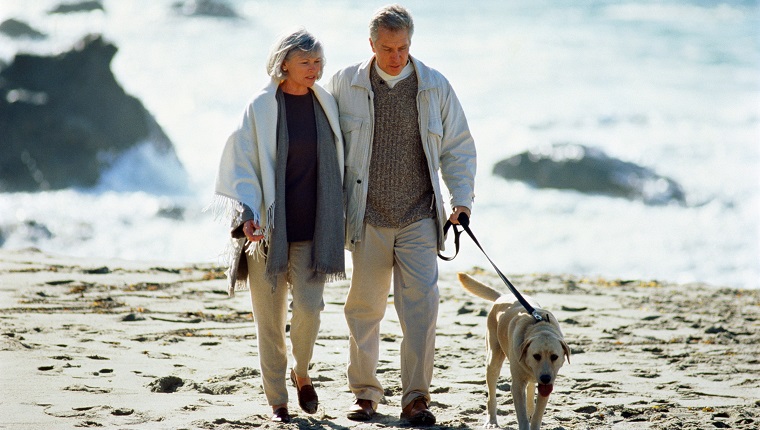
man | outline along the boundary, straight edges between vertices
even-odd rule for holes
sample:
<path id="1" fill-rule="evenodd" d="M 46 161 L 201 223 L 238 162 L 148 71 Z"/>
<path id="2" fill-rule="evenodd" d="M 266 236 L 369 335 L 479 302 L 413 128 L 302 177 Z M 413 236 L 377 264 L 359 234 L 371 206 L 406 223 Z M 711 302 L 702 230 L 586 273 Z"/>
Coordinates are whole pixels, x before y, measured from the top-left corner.
<path id="1" fill-rule="evenodd" d="M 414 27 L 410 12 L 398 5 L 389 5 L 377 11 L 370 22 L 370 43 L 374 57 L 339 71 L 327 86 L 338 102 L 341 127 L 345 140 L 346 248 L 352 251 L 353 271 L 351 284 L 344 310 L 350 333 L 350 358 L 347 372 L 350 388 L 357 399 L 348 412 L 349 419 L 363 421 L 373 418 L 384 392 L 376 373 L 379 356 L 379 327 L 385 312 L 392 276 L 394 289 L 394 303 L 404 335 L 400 351 L 401 380 L 403 393 L 401 418 L 413 425 L 435 424 L 435 416 L 428 410 L 435 348 L 435 332 L 439 300 L 437 251 L 444 248 L 443 226 L 446 219 L 438 176 L 439 170 L 451 196 L 452 215 L 448 218 L 455 224 L 460 213 L 469 214 L 472 203 L 476 162 L 475 147 L 461 106 L 447 79 L 408 54 Z"/>

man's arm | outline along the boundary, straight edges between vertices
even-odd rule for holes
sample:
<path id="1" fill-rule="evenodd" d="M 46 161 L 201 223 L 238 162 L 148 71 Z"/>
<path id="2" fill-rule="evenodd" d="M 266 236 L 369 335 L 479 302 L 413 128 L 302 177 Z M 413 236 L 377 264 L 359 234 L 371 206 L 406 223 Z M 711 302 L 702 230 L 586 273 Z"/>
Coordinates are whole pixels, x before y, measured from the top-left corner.
<path id="1" fill-rule="evenodd" d="M 450 218 L 456 218 L 460 212 L 466 211 L 468 217 L 474 197 L 474 182 L 476 171 L 476 151 L 474 140 L 471 135 L 463 109 L 455 93 L 447 81 L 441 93 L 441 115 L 443 130 L 440 158 L 441 175 L 449 191 L 451 198 L 450 204 L 454 210 Z"/>

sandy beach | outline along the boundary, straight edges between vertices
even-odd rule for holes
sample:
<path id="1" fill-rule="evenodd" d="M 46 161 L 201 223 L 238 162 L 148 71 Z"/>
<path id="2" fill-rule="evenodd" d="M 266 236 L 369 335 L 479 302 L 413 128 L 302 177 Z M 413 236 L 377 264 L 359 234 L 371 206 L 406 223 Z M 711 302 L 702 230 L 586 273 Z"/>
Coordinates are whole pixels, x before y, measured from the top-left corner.
<path id="1" fill-rule="evenodd" d="M 290 386 L 290 410 L 295 420 L 287 426 L 271 424 L 260 383 L 255 331 L 247 292 L 228 299 L 221 268 L 210 264 L 169 265 L 156 262 L 80 259 L 29 251 L 0 251 L 0 429 L 59 429 L 93 427 L 128 429 L 356 428 L 404 428 L 399 418 L 401 393 L 398 357 L 401 335 L 391 296 L 382 330 L 380 373 L 386 397 L 375 420 L 365 424 L 349 421 L 344 412 L 353 399 L 346 385 L 347 332 L 342 309 L 349 282 L 330 284 L 326 289 L 326 307 L 311 374 L 322 403 L 317 414 L 308 416 L 297 407 L 295 390 Z M 556 274 L 507 274 L 515 285 L 556 315 L 573 354 L 561 371 L 543 421 L 544 429 L 757 429 L 760 424 L 760 290 L 731 289 L 699 284 L 679 285 L 647 280 L 587 279 Z M 431 409 L 438 417 L 438 428 L 478 428 L 485 418 L 484 335 L 488 303 L 465 292 L 441 262 L 441 302 Z M 499 424 L 505 428 L 517 428 L 509 390 L 509 371 L 504 367 L 499 386 Z M 500 290 L 507 291 L 491 270 L 474 268 L 468 273 Z"/>

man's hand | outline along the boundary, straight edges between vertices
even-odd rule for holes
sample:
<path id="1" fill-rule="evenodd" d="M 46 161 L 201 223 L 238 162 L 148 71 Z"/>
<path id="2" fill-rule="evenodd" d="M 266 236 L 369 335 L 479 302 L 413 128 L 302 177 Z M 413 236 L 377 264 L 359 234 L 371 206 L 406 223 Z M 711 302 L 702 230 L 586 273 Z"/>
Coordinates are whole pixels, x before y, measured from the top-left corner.
<path id="1" fill-rule="evenodd" d="M 259 234 L 260 225 L 256 221 L 250 220 L 244 223 L 243 228 L 243 232 L 247 239 L 252 242 L 257 242 L 263 239 L 264 235 Z"/>
<path id="2" fill-rule="evenodd" d="M 453 208 L 453 211 L 449 218 L 449 221 L 453 224 L 459 224 L 458 217 L 460 213 L 465 213 L 468 217 L 469 219 L 470 215 L 470 209 L 464 206 L 457 206 Z"/>

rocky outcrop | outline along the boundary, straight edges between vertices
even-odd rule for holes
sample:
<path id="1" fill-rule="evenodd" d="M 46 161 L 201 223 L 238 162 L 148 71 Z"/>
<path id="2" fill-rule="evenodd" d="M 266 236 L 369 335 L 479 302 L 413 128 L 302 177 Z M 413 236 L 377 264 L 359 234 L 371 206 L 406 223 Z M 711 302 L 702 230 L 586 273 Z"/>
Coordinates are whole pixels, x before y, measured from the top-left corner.
<path id="1" fill-rule="evenodd" d="M 100 0 L 85 0 L 80 2 L 68 3 L 62 3 L 57 6 L 49 11 L 48 10 L 48 14 L 65 14 L 83 12 L 87 12 L 95 10 L 99 10 L 103 11 L 105 10 Z"/>
<path id="2" fill-rule="evenodd" d="M 651 169 L 608 156 L 599 149 L 577 144 L 557 144 L 520 153 L 497 163 L 493 169 L 493 173 L 507 179 L 521 181 L 538 188 L 548 188 L 574 190 L 583 193 L 604 195 L 642 201 L 650 205 L 667 204 L 673 202 L 685 204 L 685 195 L 683 189 L 676 181 L 659 175 Z"/>
<path id="3" fill-rule="evenodd" d="M 200 16 L 222 18 L 240 18 L 237 12 L 224 0 L 183 0 L 172 3 L 172 7 L 176 13 L 186 16 L 192 16 L 196 17 Z"/>
<path id="4" fill-rule="evenodd" d="M 0 33 L 4 34 L 9 37 L 16 39 L 20 38 L 37 39 L 45 39 L 47 35 L 33 28 L 28 24 L 22 21 L 11 18 L 0 23 Z"/>
<path id="5" fill-rule="evenodd" d="M 91 35 L 78 42 L 71 51 L 52 56 L 18 54 L 10 65 L 0 72 L 0 184 L 0 191 L 33 191 L 74 187 L 89 188 L 98 185 L 103 175 L 129 155 L 131 170 L 140 172 L 159 184 L 167 184 L 166 191 L 182 187 L 187 179 L 169 139 L 139 100 L 125 93 L 110 70 L 110 63 L 118 48 L 105 41 L 98 35 Z M 141 153 L 154 159 L 140 158 Z"/>

